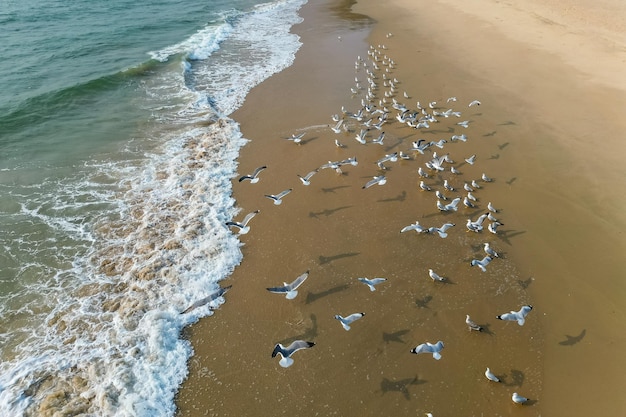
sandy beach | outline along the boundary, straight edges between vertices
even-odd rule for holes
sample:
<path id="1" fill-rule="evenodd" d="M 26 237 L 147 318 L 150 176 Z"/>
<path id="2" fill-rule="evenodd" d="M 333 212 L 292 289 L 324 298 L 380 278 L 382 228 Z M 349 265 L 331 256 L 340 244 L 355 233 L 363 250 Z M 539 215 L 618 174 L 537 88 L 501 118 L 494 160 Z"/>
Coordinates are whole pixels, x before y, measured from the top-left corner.
<path id="1" fill-rule="evenodd" d="M 233 285 L 219 311 L 186 330 L 194 348 L 189 377 L 178 394 L 178 416 L 299 416 L 422 415 L 430 411 L 436 416 L 542 415 L 567 416 L 592 414 L 621 415 L 626 409 L 623 395 L 626 341 L 622 324 L 626 316 L 626 287 L 621 259 L 626 251 L 624 140 L 626 99 L 626 42 L 624 5 L 617 2 L 533 2 L 514 3 L 478 0 L 469 7 L 447 0 L 426 3 L 395 0 L 387 2 L 310 0 L 300 11 L 305 21 L 292 29 L 304 42 L 293 65 L 253 89 L 242 108 L 232 115 L 249 141 L 240 154 L 239 173 L 244 174 L 267 164 L 257 184 L 233 180 L 234 195 L 243 215 L 259 209 L 248 234 L 241 236 L 244 261 L 223 285 Z M 398 79 L 395 98 L 412 110 L 435 100 L 435 111 L 461 111 L 461 117 L 440 118 L 427 129 L 413 129 L 397 121 L 391 106 L 383 145 L 358 143 L 354 138 L 362 125 L 346 115 L 349 132 L 333 134 L 331 115 L 358 111 L 367 89 L 365 66 L 354 67 L 359 56 L 377 76 L 377 101 L 384 96 L 383 76 Z M 437 209 L 434 189 L 452 197 L 465 195 L 463 184 L 478 179 L 477 207 L 444 214 Z M 448 153 L 461 174 L 429 171 L 430 177 L 422 180 L 434 191 L 420 191 L 417 171 L 432 155 Z M 274 345 L 297 339 L 314 341 L 315 347 L 294 354 L 295 364 L 286 370 L 270 357 Z M 466 232 L 465 223 L 485 212 L 488 201 L 499 209 L 499 234 Z M 309 269 L 310 275 L 293 301 L 265 290 L 289 281 Z M 324 168 L 305 187 L 297 178 L 325 164 L 356 156 L 359 166 L 345 166 L 341 175 Z M 444 240 L 435 234 L 400 233 L 401 228 L 417 221 L 426 227 L 455 223 Z M 526 304 L 535 306 L 523 327 L 494 317 Z M 470 260 L 483 258 L 482 243 L 488 242 L 503 255 L 489 264 L 486 273 L 470 265 Z M 441 360 L 408 352 L 419 343 L 445 341 Z M 414 140 L 434 141 L 448 139 L 443 149 L 432 147 L 424 155 L 408 151 Z M 375 162 L 388 153 L 406 151 L 411 159 L 385 163 L 388 169 L 381 172 Z M 365 312 L 347 333 L 332 316 Z M 372 293 L 357 277 L 387 277 Z M 263 196 L 293 188 L 279 207 Z M 467 313 L 486 330 L 471 333 L 464 322 Z M 375 174 L 387 176 L 386 185 L 362 188 Z M 513 391 L 532 399 L 526 406 L 511 403 Z M 488 366 L 504 383 L 492 383 L 483 376 Z M 285 139 L 296 133 L 306 133 L 300 146 Z M 431 281 L 428 268 L 447 278 L 445 283 Z M 450 141 L 452 135 L 465 133 L 468 142 Z M 368 50 L 381 59 L 375 71 Z M 457 190 L 444 191 L 444 178 Z M 380 133 L 373 128 L 368 134 L 369 142 Z M 495 181 L 480 182 L 483 171 Z M 353 95 L 356 77 L 362 90 Z M 475 165 L 463 161 L 475 153 Z M 468 129 L 455 124 L 468 119 Z M 476 98 L 481 105 L 467 107 Z M 335 147 L 336 138 L 346 146 Z"/>

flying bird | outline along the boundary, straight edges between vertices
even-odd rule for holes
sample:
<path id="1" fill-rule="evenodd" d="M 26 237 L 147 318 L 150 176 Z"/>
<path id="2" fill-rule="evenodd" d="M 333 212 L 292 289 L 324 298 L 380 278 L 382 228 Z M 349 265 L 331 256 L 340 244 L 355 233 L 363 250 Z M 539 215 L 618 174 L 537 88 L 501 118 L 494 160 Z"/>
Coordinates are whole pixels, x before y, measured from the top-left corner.
<path id="1" fill-rule="evenodd" d="M 457 207 L 459 202 L 461 201 L 461 197 L 458 197 L 454 199 L 449 203 L 445 205 L 439 200 L 436 201 L 437 208 L 441 211 L 457 211 L 458 207 Z"/>
<path id="2" fill-rule="evenodd" d="M 357 320 L 361 318 L 366 314 L 364 313 L 354 313 L 346 317 L 344 317 L 340 315 L 335 315 L 334 318 L 340 321 L 341 324 L 343 328 L 348 332 L 351 328 L 350 324 Z"/>
<path id="3" fill-rule="evenodd" d="M 476 155 L 474 154 L 464 160 L 468 163 L 468 164 L 473 165 L 476 159 Z M 469 190 L 467 191 L 472 191 L 470 190 Z"/>
<path id="4" fill-rule="evenodd" d="M 430 227 L 428 230 L 429 233 L 438 233 L 438 234 L 441 238 L 445 238 L 448 236 L 446 232 L 450 228 L 455 226 L 455 224 L 454 223 L 446 223 L 439 227 Z"/>
<path id="5" fill-rule="evenodd" d="M 511 311 L 511 312 L 496 316 L 496 318 L 500 320 L 511 321 L 517 321 L 519 326 L 523 326 L 525 322 L 525 319 L 529 312 L 533 309 L 533 305 L 526 305 L 521 307 L 520 311 Z"/>
<path id="6" fill-rule="evenodd" d="M 469 103 L 468 107 L 471 107 L 476 105 L 480 105 L 482 103 L 478 100 L 473 100 L 473 101 Z"/>
<path id="7" fill-rule="evenodd" d="M 422 227 L 419 223 L 419 221 L 414 222 L 416 223 L 406 226 L 401 229 L 400 233 L 403 233 L 411 230 L 415 230 L 418 233 L 428 233 L 429 229 Z"/>
<path id="8" fill-rule="evenodd" d="M 488 225 L 488 231 L 494 234 L 497 234 L 497 227 L 504 224 L 497 221 L 494 221 Z"/>
<path id="9" fill-rule="evenodd" d="M 249 180 L 251 184 L 252 183 L 256 183 L 259 181 L 258 174 L 263 170 L 267 168 L 267 166 L 263 166 L 256 168 L 254 172 L 252 174 L 246 175 L 241 176 L 238 181 L 241 182 L 245 180 Z"/>
<path id="10" fill-rule="evenodd" d="M 444 348 L 444 344 L 442 341 L 438 341 L 435 345 L 428 342 L 419 345 L 411 350 L 410 352 L 415 354 L 428 353 L 432 353 L 434 359 L 439 360 L 442 358 L 440 351 Z"/>
<path id="11" fill-rule="evenodd" d="M 232 286 L 228 286 L 219 289 L 206 297 L 199 300 L 193 303 L 193 304 L 179 314 L 185 314 L 191 311 L 196 308 L 200 307 L 211 302 L 218 298 L 223 296 Z M 213 311 L 213 306 L 209 308 Z"/>
<path id="12" fill-rule="evenodd" d="M 303 177 L 302 176 L 298 174 L 299 179 L 302 181 L 303 185 L 307 186 L 310 185 L 310 178 L 320 170 L 318 169 L 315 170 L 310 172 Z"/>
<path id="13" fill-rule="evenodd" d="M 280 194 L 272 195 L 266 195 L 264 196 L 272 200 L 273 200 L 275 205 L 279 205 L 282 204 L 282 198 L 288 194 L 293 190 L 291 188 L 278 193 Z"/>
<path id="14" fill-rule="evenodd" d="M 267 290 L 273 293 L 281 294 L 285 294 L 287 299 L 293 299 L 297 296 L 298 292 L 297 290 L 300 285 L 307 279 L 309 275 L 309 271 L 307 271 L 296 278 L 293 282 L 289 283 L 284 282 L 283 286 L 266 288 Z"/>
<path id="15" fill-rule="evenodd" d="M 315 344 L 314 342 L 299 340 L 294 341 L 286 347 L 280 343 L 276 344 L 272 353 L 272 358 L 276 357 L 277 355 L 281 355 L 281 360 L 279 361 L 279 365 L 286 368 L 292 365 L 294 361 L 291 357 L 293 354 L 299 350 L 306 349 L 313 347 Z"/>
<path id="16" fill-rule="evenodd" d="M 293 143 L 300 144 L 302 141 L 302 139 L 305 134 L 306 133 L 302 133 L 297 135 L 296 134 L 292 134 L 291 137 L 290 137 L 286 139 L 295 142 Z"/>
<path id="17" fill-rule="evenodd" d="M 239 229 L 238 235 L 239 234 L 241 235 L 249 233 L 250 227 L 247 225 L 251 219 L 255 216 L 260 212 L 260 210 L 256 210 L 256 211 L 250 213 L 245 216 L 242 222 L 229 221 L 225 223 L 228 227 L 233 226 Z"/>
<path id="18" fill-rule="evenodd" d="M 365 278 L 357 278 L 359 281 L 365 284 L 369 287 L 370 291 L 374 291 L 376 290 L 375 286 L 387 280 L 386 278 L 375 278 L 371 279 Z"/>
<path id="19" fill-rule="evenodd" d="M 473 259 L 470 264 L 472 266 L 477 266 L 484 272 L 486 272 L 486 267 L 492 260 L 493 259 L 489 256 L 485 256 L 482 260 Z"/>
<path id="20" fill-rule="evenodd" d="M 386 182 L 387 181 L 385 176 L 383 175 L 379 175 L 381 176 L 376 176 L 371 180 L 365 184 L 362 188 L 365 189 L 377 184 L 378 185 L 384 185 Z"/>

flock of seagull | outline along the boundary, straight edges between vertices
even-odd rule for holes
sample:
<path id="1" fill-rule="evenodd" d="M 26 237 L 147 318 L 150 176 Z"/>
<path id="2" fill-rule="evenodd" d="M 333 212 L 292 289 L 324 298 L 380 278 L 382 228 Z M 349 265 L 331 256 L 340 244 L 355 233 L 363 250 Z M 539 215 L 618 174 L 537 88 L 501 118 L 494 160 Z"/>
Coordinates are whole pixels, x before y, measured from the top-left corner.
<path id="1" fill-rule="evenodd" d="M 341 112 L 332 116 L 331 131 L 342 139 L 352 134 L 357 143 L 364 145 L 383 145 L 385 138 L 384 126 L 390 123 L 399 123 L 417 132 L 427 129 L 433 124 L 449 118 L 461 118 L 462 112 L 447 107 L 458 100 L 454 96 L 440 103 L 432 101 L 422 105 L 418 100 L 415 107 L 410 107 L 398 100 L 400 81 L 390 75 L 396 63 L 384 53 L 387 48 L 370 46 L 367 58 L 358 57 L 355 63 L 355 70 L 367 73 L 366 84 L 357 78 L 351 91 L 353 96 L 363 95 L 360 108 L 354 112 L 342 108 Z M 400 160 L 424 160 L 424 164 L 417 169 L 420 190 L 433 196 L 433 202 L 439 212 L 457 212 L 460 207 L 479 209 L 480 203 L 476 195 L 493 180 L 484 173 L 478 178 L 466 181 L 457 189 L 452 178 L 461 178 L 460 168 L 463 164 L 456 164 L 451 158 L 449 153 L 440 153 L 450 145 L 471 140 L 466 134 L 455 134 L 437 141 L 417 140 L 408 149 L 384 155 L 376 161 L 378 173 L 362 185 L 363 189 L 386 185 L 389 165 Z M 483 212 L 475 219 L 467 218 L 466 227 L 467 232 L 482 234 L 485 228 L 492 234 L 499 234 L 497 227 L 503 225 L 496 216 L 500 211 L 489 201 Z M 313 341 L 296 340 L 286 346 L 278 342 L 272 352 L 271 357 L 280 356 L 279 366 L 287 368 L 294 363 L 293 356 L 296 352 L 314 347 Z M 322 170 L 330 169 L 341 175 L 346 167 L 359 165 L 356 156 L 342 160 L 329 161 L 303 176 L 297 175 L 304 186 L 309 186 L 314 176 Z M 418 234 L 434 234 L 445 240 L 455 223 L 447 222 L 439 226 L 425 227 L 417 221 L 400 229 L 401 234 L 414 231 Z M 294 299 L 310 273 L 306 271 L 289 283 L 267 288 L 269 292 L 285 295 L 286 299 Z M 468 263 L 486 273 L 491 262 L 501 257 L 488 241 L 482 244 L 485 255 L 480 259 L 473 259 Z M 440 340 L 435 343 L 423 342 L 409 351 L 414 354 L 431 354 L 435 360 L 441 360 L 445 342 Z M 505 313 L 495 316 L 500 320 L 517 322 L 522 327 L 533 306 L 524 304 L 519 310 Z M 234 228 L 242 236 L 250 231 L 250 222 L 260 211 L 256 210 L 248 214 L 239 222 L 234 220 L 226 222 L 226 226 Z M 344 316 L 337 314 L 333 316 L 347 332 L 355 323 L 366 315 L 362 311 Z M 239 176 L 238 181 L 254 184 L 258 182 L 267 166 L 261 165 L 250 174 Z M 387 280 L 381 277 L 371 279 L 361 277 L 357 279 L 372 291 Z M 276 194 L 265 194 L 266 198 L 271 199 L 277 206 L 294 190 L 289 188 Z M 467 314 L 466 323 L 470 331 L 483 332 L 483 327 L 477 324 Z M 302 146 L 305 133 L 291 135 L 285 139 Z M 446 282 L 446 278 L 429 268 L 429 277 L 436 282 Z M 484 374 L 487 380 L 497 383 L 501 380 L 487 367 Z M 513 402 L 519 404 L 529 403 L 528 399 L 515 392 L 511 397 Z M 479 156 L 472 154 L 463 159 L 465 164 L 474 165 L 480 161 Z M 224 294 L 225 290 L 221 289 L 201 302 L 206 303 Z M 457 128 L 467 129 L 472 120 L 463 120 L 454 124 Z M 481 101 L 472 100 L 467 107 L 481 106 Z M 345 148 L 338 137 L 334 142 L 337 147 Z M 442 179 L 442 173 L 450 173 L 450 179 Z M 405 92 L 401 96 L 407 100 L 411 97 Z"/>

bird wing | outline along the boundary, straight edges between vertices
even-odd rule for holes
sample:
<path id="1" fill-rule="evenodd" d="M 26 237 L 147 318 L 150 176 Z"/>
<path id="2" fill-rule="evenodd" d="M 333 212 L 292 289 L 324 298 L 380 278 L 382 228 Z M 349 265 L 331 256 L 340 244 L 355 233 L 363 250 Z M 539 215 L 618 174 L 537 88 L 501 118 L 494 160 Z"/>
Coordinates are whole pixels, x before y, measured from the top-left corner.
<path id="1" fill-rule="evenodd" d="M 365 315 L 364 313 L 354 313 L 346 317 L 344 317 L 342 321 L 346 322 L 348 324 L 353 322 L 359 319 Z"/>
<path id="2" fill-rule="evenodd" d="M 308 269 L 307 271 L 299 276 L 292 282 L 288 285 L 289 289 L 289 291 L 291 291 L 298 288 L 308 277 L 309 273 Z"/>
<path id="3" fill-rule="evenodd" d="M 267 168 L 267 166 L 262 166 L 257 168 L 256 168 L 254 172 L 250 175 L 253 177 L 256 177 L 261 171 Z"/>
<path id="4" fill-rule="evenodd" d="M 297 350 L 309 348 L 315 345 L 315 344 L 316 343 L 302 340 L 294 340 L 290 345 L 285 348 L 288 352 L 289 350 L 291 355 L 292 354 Z"/>
<path id="5" fill-rule="evenodd" d="M 281 192 L 275 196 L 277 199 L 281 199 L 282 198 L 288 194 L 292 191 L 291 187 L 290 189 L 285 190 Z"/>
<path id="6" fill-rule="evenodd" d="M 245 216 L 245 217 L 242 223 L 241 224 L 245 227 L 250 220 L 260 212 L 260 210 L 255 210 L 257 211 L 252 212 Z"/>

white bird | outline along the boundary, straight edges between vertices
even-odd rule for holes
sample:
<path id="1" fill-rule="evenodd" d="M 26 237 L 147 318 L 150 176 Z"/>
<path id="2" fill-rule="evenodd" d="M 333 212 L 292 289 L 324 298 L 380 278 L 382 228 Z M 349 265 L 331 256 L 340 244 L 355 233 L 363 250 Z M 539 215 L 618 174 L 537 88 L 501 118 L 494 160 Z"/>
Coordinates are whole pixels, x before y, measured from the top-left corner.
<path id="1" fill-rule="evenodd" d="M 435 146 L 440 147 L 438 148 L 443 149 L 445 143 L 447 143 L 447 140 L 445 139 L 441 139 L 435 143 Z"/>
<path id="2" fill-rule="evenodd" d="M 489 243 L 485 241 L 484 246 L 484 252 L 491 257 L 499 257 L 499 254 L 492 248 L 491 248 Z"/>
<path id="3" fill-rule="evenodd" d="M 497 217 L 496 219 L 490 211 L 488 214 L 488 215 L 487 219 L 493 222 L 497 222 L 498 221 Z"/>
<path id="4" fill-rule="evenodd" d="M 307 186 L 310 185 L 310 181 L 311 177 L 319 171 L 319 169 L 315 169 L 317 170 L 314 170 L 305 175 L 304 177 L 298 174 L 299 179 L 302 181 L 303 185 Z"/>
<path id="5" fill-rule="evenodd" d="M 466 121 L 459 122 L 456 124 L 462 127 L 467 128 L 470 122 L 469 120 L 464 120 Z"/>
<path id="6" fill-rule="evenodd" d="M 452 174 L 460 175 L 461 173 L 461 172 L 457 170 L 453 165 L 452 167 L 451 165 L 450 170 Z"/>
<path id="7" fill-rule="evenodd" d="M 454 191 L 454 189 L 449 183 L 447 179 L 445 179 L 443 185 L 446 190 L 450 191 Z"/>
<path id="8" fill-rule="evenodd" d="M 381 176 L 376 176 L 371 180 L 365 184 L 362 188 L 365 189 L 377 184 L 378 185 L 384 185 L 386 182 L 386 177 L 383 175 L 379 175 Z"/>
<path id="9" fill-rule="evenodd" d="M 512 395 L 512 401 L 517 404 L 523 404 L 527 402 L 528 402 L 528 398 L 526 398 L 522 396 L 516 392 L 515 391 Z"/>
<path id="10" fill-rule="evenodd" d="M 278 205 L 282 204 L 282 198 L 288 194 L 292 191 L 291 187 L 290 189 L 285 190 L 275 195 L 266 195 L 264 196 L 272 200 L 273 200 L 275 205 Z"/>
<path id="11" fill-rule="evenodd" d="M 487 367 L 485 373 L 486 378 L 491 381 L 496 382 L 500 382 L 500 379 L 491 372 L 490 368 Z"/>
<path id="12" fill-rule="evenodd" d="M 361 318 L 366 314 L 364 313 L 354 313 L 346 317 L 344 317 L 340 315 L 335 315 L 334 318 L 340 321 L 341 324 L 343 328 L 347 331 L 351 330 L 350 324 L 357 320 Z"/>
<path id="13" fill-rule="evenodd" d="M 430 230 L 423 227 L 419 224 L 419 221 L 414 222 L 416 223 L 406 226 L 401 229 L 400 233 L 403 233 L 411 230 L 415 230 L 418 233 L 428 233 L 429 231 Z"/>
<path id="14" fill-rule="evenodd" d="M 477 180 L 472 180 L 471 182 L 471 186 L 475 188 L 475 189 L 479 189 L 482 187 L 475 181 Z"/>
<path id="15" fill-rule="evenodd" d="M 460 134 L 462 135 L 453 135 L 451 138 L 452 142 L 453 141 L 459 140 L 465 142 L 467 141 L 467 136 L 464 134 Z"/>
<path id="16" fill-rule="evenodd" d="M 179 314 L 185 314 L 191 311 L 196 308 L 200 307 L 209 303 L 224 295 L 232 286 L 228 286 L 226 287 L 220 288 L 216 291 L 213 292 L 209 295 L 193 303 L 193 304 Z M 210 306 L 209 308 L 212 310 L 216 308 Z"/>
<path id="17" fill-rule="evenodd" d="M 419 345 L 411 350 L 410 352 L 415 354 L 428 353 L 432 353 L 434 359 L 439 360 L 442 358 L 440 351 L 444 348 L 444 344 L 442 341 L 438 341 L 435 345 L 428 342 Z"/>
<path id="18" fill-rule="evenodd" d="M 454 199 L 449 203 L 445 205 L 439 200 L 437 200 L 436 204 L 438 209 L 441 211 L 457 211 L 458 209 L 458 203 L 462 200 L 460 199 L 462 198 L 458 197 Z"/>
<path id="19" fill-rule="evenodd" d="M 366 144 L 366 140 L 365 137 L 367 133 L 367 130 L 363 129 L 361 129 L 361 131 L 357 134 L 355 138 L 358 142 L 362 144 Z"/>
<path id="20" fill-rule="evenodd" d="M 432 233 L 437 232 L 441 238 L 445 238 L 448 236 L 446 232 L 450 228 L 455 226 L 455 224 L 454 223 L 446 223 L 439 227 L 430 227 L 428 230 L 429 233 Z"/>
<path id="21" fill-rule="evenodd" d="M 466 226 L 469 231 L 478 232 L 482 231 L 483 229 L 483 225 L 482 225 L 485 219 L 487 218 L 488 214 L 485 213 L 480 216 L 479 217 L 476 221 L 471 221 L 473 220 L 469 219 L 468 218 Z"/>
<path id="22" fill-rule="evenodd" d="M 337 134 L 341 133 L 341 127 L 343 123 L 343 119 L 340 119 L 335 126 L 330 128 L 332 131 Z"/>
<path id="23" fill-rule="evenodd" d="M 431 269 L 429 269 L 429 275 L 433 281 L 445 282 L 445 278 L 440 276 L 435 272 Z"/>
<path id="24" fill-rule="evenodd" d="M 256 210 L 256 211 L 250 213 L 245 216 L 242 222 L 229 221 L 225 224 L 230 227 L 231 226 L 237 227 L 239 230 L 238 234 L 242 235 L 248 233 L 251 227 L 247 226 L 247 225 L 251 219 L 255 216 L 260 212 L 260 210 Z"/>
<path id="25" fill-rule="evenodd" d="M 420 181 L 419 186 L 423 191 L 431 191 L 431 188 L 427 185 L 423 182 L 425 181 Z"/>
<path id="26" fill-rule="evenodd" d="M 375 139 L 372 140 L 372 143 L 377 144 L 383 145 L 383 141 L 385 136 L 385 132 L 381 132 L 379 136 Z"/>
<path id="27" fill-rule="evenodd" d="M 470 208 L 474 208 L 475 206 L 470 200 L 468 196 L 465 196 L 463 200 L 463 202 L 464 206 Z"/>
<path id="28" fill-rule="evenodd" d="M 481 332 L 485 329 L 483 327 L 477 324 L 471 319 L 469 315 L 466 315 L 466 319 L 465 321 L 468 326 L 470 331 L 472 331 L 472 330 Z"/>
<path id="29" fill-rule="evenodd" d="M 484 173 L 482 173 L 481 178 L 484 182 L 492 182 L 493 180 L 493 179 L 489 177 Z"/>
<path id="30" fill-rule="evenodd" d="M 466 182 L 465 182 L 463 187 L 465 191 L 471 192 L 474 191 L 472 187 Z"/>
<path id="31" fill-rule="evenodd" d="M 267 166 L 263 166 L 256 168 L 254 172 L 252 174 L 246 175 L 241 176 L 238 181 L 241 182 L 245 180 L 249 180 L 251 184 L 252 183 L 256 183 L 259 181 L 258 174 L 263 170 L 267 168 Z"/>
<path id="32" fill-rule="evenodd" d="M 494 221 L 488 225 L 488 231 L 494 234 L 497 234 L 497 227 L 504 224 L 497 221 Z"/>
<path id="33" fill-rule="evenodd" d="M 294 134 L 289 138 L 286 139 L 289 140 L 290 140 L 297 144 L 300 144 L 304 135 L 305 135 L 305 131 L 304 133 L 298 134 L 299 135 Z"/>
<path id="34" fill-rule="evenodd" d="M 316 343 L 307 341 L 300 340 L 294 341 L 286 347 L 279 343 L 275 345 L 274 349 L 272 353 L 272 358 L 279 354 L 281 355 L 281 360 L 279 361 L 279 365 L 286 368 L 292 365 L 294 361 L 291 357 L 296 351 L 313 347 Z"/>
<path id="35" fill-rule="evenodd" d="M 479 105 L 482 103 L 478 100 L 473 100 L 473 101 L 469 103 L 468 107 L 471 107 L 475 105 Z"/>
<path id="36" fill-rule="evenodd" d="M 467 193 L 467 198 L 472 201 L 475 202 L 477 201 L 477 198 L 470 192 Z"/>
<path id="37" fill-rule="evenodd" d="M 446 103 L 451 102 L 456 102 L 457 100 L 457 98 L 453 96 L 454 97 L 449 97 L 446 102 Z"/>
<path id="38" fill-rule="evenodd" d="M 520 311 L 512 311 L 495 317 L 500 320 L 511 321 L 517 321 L 518 325 L 523 326 L 525 322 L 525 319 L 529 312 L 533 309 L 533 305 L 526 305 L 521 307 Z"/>
<path id="39" fill-rule="evenodd" d="M 335 145 L 339 148 L 343 148 L 346 146 L 344 145 L 341 143 L 340 143 L 338 139 L 335 139 Z"/>
<path id="40" fill-rule="evenodd" d="M 490 212 L 495 213 L 499 212 L 498 211 L 492 204 L 490 201 L 487 206 L 487 208 Z"/>
<path id="41" fill-rule="evenodd" d="M 421 168 L 423 167 L 419 167 L 418 170 L 418 175 L 423 178 L 427 178 L 430 176 Z"/>
<path id="42" fill-rule="evenodd" d="M 476 157 L 475 153 L 474 155 L 471 156 L 465 159 L 465 160 L 468 164 L 473 165 L 475 161 Z"/>
<path id="43" fill-rule="evenodd" d="M 435 194 L 437 198 L 445 201 L 449 200 L 446 198 L 448 197 L 446 197 L 438 190 L 436 190 Z"/>
<path id="44" fill-rule="evenodd" d="M 361 277 L 356 279 L 365 284 L 369 287 L 370 291 L 375 291 L 375 285 L 377 285 L 388 280 L 385 278 L 376 278 L 370 279 Z"/>
<path id="45" fill-rule="evenodd" d="M 289 283 L 283 282 L 284 286 L 266 288 L 267 290 L 273 293 L 281 294 L 285 294 L 287 299 L 294 299 L 298 293 L 297 288 L 302 285 L 303 282 L 307 279 L 309 275 L 309 271 L 307 271 L 296 278 L 293 282 Z"/>
<path id="46" fill-rule="evenodd" d="M 473 259 L 470 264 L 472 266 L 477 266 L 484 272 L 486 272 L 486 267 L 492 260 L 493 259 L 489 256 L 485 256 L 482 260 Z"/>

